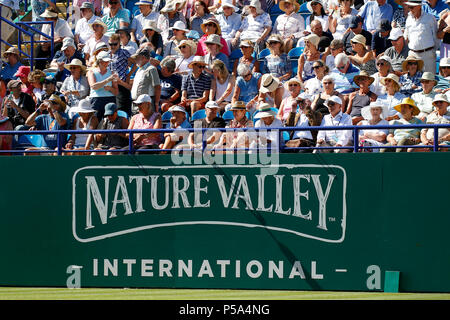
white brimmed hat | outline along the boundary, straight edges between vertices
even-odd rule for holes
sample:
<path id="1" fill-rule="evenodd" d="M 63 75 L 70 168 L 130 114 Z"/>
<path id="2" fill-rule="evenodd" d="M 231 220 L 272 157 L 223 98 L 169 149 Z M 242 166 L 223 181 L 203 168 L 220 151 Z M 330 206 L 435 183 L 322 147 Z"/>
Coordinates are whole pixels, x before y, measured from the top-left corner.
<path id="1" fill-rule="evenodd" d="M 134 4 L 138 6 L 141 5 L 153 5 L 153 1 L 143 0 L 140 0 Z"/>
<path id="2" fill-rule="evenodd" d="M 145 20 L 145 22 L 142 29 L 143 31 L 148 30 L 152 30 L 158 33 L 161 33 L 162 31 L 161 29 L 157 28 L 156 21 L 152 20 Z"/>
<path id="3" fill-rule="evenodd" d="M 171 30 L 175 30 L 173 29 L 180 30 L 186 32 L 186 33 L 190 31 L 191 30 L 187 29 L 185 23 L 184 23 L 181 21 L 176 21 L 173 26 L 168 29 Z"/>
<path id="4" fill-rule="evenodd" d="M 440 67 L 450 67 L 450 57 L 448 57 L 440 59 L 439 66 Z"/>
<path id="5" fill-rule="evenodd" d="M 334 103 L 342 105 L 342 99 L 340 97 L 336 96 L 331 96 L 331 97 L 327 99 L 324 103 L 325 106 L 328 107 L 328 103 L 330 102 L 334 102 Z"/>
<path id="6" fill-rule="evenodd" d="M 372 119 L 372 116 L 370 110 L 373 108 L 381 108 L 382 110 L 380 117 L 384 119 L 388 116 L 388 109 L 386 104 L 379 100 L 375 100 L 377 101 L 372 102 L 367 106 L 366 106 L 361 109 L 361 114 L 364 119 L 368 120 L 368 121 Z"/>
<path id="7" fill-rule="evenodd" d="M 404 3 L 405 4 L 411 6 L 417 6 L 422 5 L 422 0 L 410 0 Z"/>
<path id="8" fill-rule="evenodd" d="M 314 0 L 307 2 L 307 8 L 310 13 L 313 13 L 312 4 L 313 3 L 318 3 L 322 5 L 323 8 L 324 6 L 324 5 L 322 1 L 320 0 Z"/>
<path id="9" fill-rule="evenodd" d="M 135 104 L 139 104 L 147 102 L 152 103 L 152 101 L 151 97 L 147 94 L 143 94 L 139 95 L 137 99 L 134 101 L 132 102 Z"/>
<path id="10" fill-rule="evenodd" d="M 206 44 L 215 44 L 221 47 L 220 48 L 224 47 L 220 40 L 220 36 L 216 34 L 212 34 L 208 35 L 206 40 L 203 42 Z"/>
<path id="11" fill-rule="evenodd" d="M 303 85 L 301 81 L 297 78 L 299 77 L 293 77 L 291 78 L 284 83 L 284 86 L 287 91 L 289 88 L 289 84 L 293 82 L 297 83 L 298 85 L 299 83 L 300 88 L 303 89 Z"/>
<path id="12" fill-rule="evenodd" d="M 258 15 L 264 13 L 264 12 L 261 7 L 261 3 L 260 0 L 251 0 L 249 4 L 248 5 L 244 7 L 243 11 L 247 14 L 251 13 L 250 12 L 249 7 L 255 7 Z"/>
<path id="13" fill-rule="evenodd" d="M 401 28 L 393 28 L 390 33 L 389 37 L 388 38 L 389 40 L 393 40 L 394 41 L 400 38 L 401 37 L 403 37 L 403 30 L 402 32 Z"/>
<path id="14" fill-rule="evenodd" d="M 49 8 L 48 8 L 46 9 L 45 9 L 44 13 L 40 15 L 40 17 L 45 18 L 56 18 L 58 17 L 58 13 L 52 12 L 54 11 L 49 10 Z"/>
<path id="15" fill-rule="evenodd" d="M 234 8 L 232 9 L 236 12 L 240 9 L 238 8 L 237 7 L 233 5 L 233 0 L 222 0 L 221 8 L 225 7 L 229 7 Z"/>
<path id="16" fill-rule="evenodd" d="M 271 117 L 276 116 L 276 112 L 270 108 L 272 107 L 267 103 L 261 103 L 258 109 L 258 115 L 257 113 L 258 118 Z"/>
<path id="17" fill-rule="evenodd" d="M 168 111 L 171 112 L 177 111 L 185 113 L 187 111 L 184 108 L 178 105 L 173 105 L 175 106 L 170 107 Z"/>
<path id="18" fill-rule="evenodd" d="M 443 101 L 447 103 L 448 104 L 450 104 L 450 103 L 446 95 L 447 94 L 437 94 L 434 98 L 432 102 L 433 105 L 435 105 L 435 102 L 439 101 Z"/>
<path id="19" fill-rule="evenodd" d="M 93 26 L 95 25 L 99 25 L 103 27 L 103 33 L 107 33 L 106 32 L 108 28 L 106 24 L 100 19 L 96 19 L 95 21 L 90 24 L 91 29 L 94 30 Z"/>
<path id="20" fill-rule="evenodd" d="M 193 60 L 188 64 L 188 68 L 192 69 L 194 64 L 201 64 L 206 66 L 208 64 L 204 61 L 204 57 L 202 56 L 194 56 Z"/>
<path id="21" fill-rule="evenodd" d="M 103 52 L 101 52 L 97 55 L 96 59 L 100 61 L 100 60 L 103 61 L 112 61 L 112 60 L 110 56 L 109 52 L 101 51 Z"/>
<path id="22" fill-rule="evenodd" d="M 205 108 L 211 109 L 212 108 L 220 108 L 220 106 L 214 101 L 209 101 L 205 104 Z"/>
<path id="23" fill-rule="evenodd" d="M 362 34 L 358 34 L 354 36 L 350 41 L 354 43 L 358 43 L 364 45 L 365 47 L 366 43 L 366 39 Z"/>
<path id="24" fill-rule="evenodd" d="M 76 67 L 80 67 L 82 72 L 85 72 L 86 70 L 86 66 L 83 65 L 82 61 L 76 58 L 75 58 L 69 63 L 64 65 L 64 69 L 65 68 L 70 71 L 70 67 L 74 66 Z"/>
<path id="25" fill-rule="evenodd" d="M 274 91 L 279 87 L 280 83 L 279 79 L 278 79 L 271 74 L 264 74 L 261 78 L 261 86 L 260 91 L 263 93 L 273 92 Z"/>
<path id="26" fill-rule="evenodd" d="M 61 50 L 64 50 L 70 47 L 72 47 L 76 49 L 76 46 L 73 38 L 71 37 L 65 37 L 63 40 Z"/>
<path id="27" fill-rule="evenodd" d="M 84 99 L 80 100 L 76 107 L 74 107 L 70 109 L 71 113 L 91 113 L 96 112 L 96 110 L 92 108 L 91 103 L 89 99 Z"/>
<path id="28" fill-rule="evenodd" d="M 385 79 L 390 79 L 394 81 L 397 85 L 401 87 L 401 85 L 399 81 L 399 77 L 395 74 L 394 73 L 390 73 L 385 77 L 381 78 L 380 83 L 383 85 L 385 85 Z"/>

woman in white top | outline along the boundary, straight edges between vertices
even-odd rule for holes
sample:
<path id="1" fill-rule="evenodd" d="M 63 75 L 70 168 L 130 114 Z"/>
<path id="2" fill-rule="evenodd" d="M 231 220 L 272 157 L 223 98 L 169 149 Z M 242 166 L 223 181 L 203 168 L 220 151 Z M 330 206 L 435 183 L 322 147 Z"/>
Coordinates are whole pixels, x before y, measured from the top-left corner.
<path id="1" fill-rule="evenodd" d="M 319 94 L 324 90 L 322 82 L 323 78 L 329 73 L 329 67 L 321 60 L 317 60 L 312 64 L 313 71 L 315 75 L 314 77 L 304 82 L 305 91 L 308 95 L 313 96 L 315 96 Z"/>
<path id="2" fill-rule="evenodd" d="M 197 44 L 192 40 L 183 40 L 177 47 L 180 53 L 180 57 L 179 57 L 175 60 L 176 66 L 175 73 L 182 75 L 184 75 L 188 74 L 191 69 L 187 66 L 193 61 L 193 59 L 197 50 Z"/>
<path id="3" fill-rule="evenodd" d="M 402 100 L 407 97 L 404 94 L 400 93 L 400 87 L 401 87 L 398 76 L 390 72 L 386 77 L 381 78 L 380 82 L 385 88 L 385 94 L 378 96 L 377 100 L 381 103 L 385 104 L 388 110 L 388 115 L 385 119 L 389 121 L 396 119 L 401 119 L 401 114 L 393 108 L 397 105 L 400 104 Z"/>
<path id="4" fill-rule="evenodd" d="M 164 57 L 171 56 L 180 56 L 180 52 L 177 48 L 179 44 L 180 45 L 183 40 L 187 40 L 186 34 L 190 31 L 186 28 L 185 24 L 181 21 L 176 21 L 173 27 L 169 28 L 173 31 L 173 37 L 165 44 L 163 52 Z"/>
<path id="5" fill-rule="evenodd" d="M 214 101 L 219 105 L 221 111 L 225 110 L 225 106 L 231 102 L 233 95 L 235 83 L 235 77 L 231 74 L 229 72 L 223 61 L 219 60 L 214 60 L 212 64 L 212 70 L 214 78 L 211 83 L 211 88 L 209 100 Z"/>
<path id="6" fill-rule="evenodd" d="M 289 52 L 302 36 L 305 29 L 305 22 L 303 17 L 298 13 L 300 6 L 296 0 L 283 0 L 279 2 L 280 9 L 285 12 L 285 13 L 278 16 L 274 24 L 272 32 L 274 34 L 278 34 L 282 37 L 285 50 L 285 52 Z"/>
<path id="7" fill-rule="evenodd" d="M 82 3 L 80 10 L 81 12 L 82 18 L 76 22 L 74 37 L 75 43 L 77 44 L 79 51 L 83 48 L 87 40 L 92 36 L 94 32 L 90 25 L 96 20 L 101 18 L 95 15 L 94 14 L 94 7 L 92 3 L 88 1 Z"/>
<path id="8" fill-rule="evenodd" d="M 275 152 L 279 152 L 280 140 L 279 135 L 282 135 L 282 132 L 278 130 L 272 130 L 269 128 L 277 128 L 284 127 L 280 119 L 276 118 L 276 112 L 272 109 L 268 103 L 262 103 L 259 107 L 259 112 L 255 115 L 257 119 L 255 119 L 255 128 L 267 128 L 267 130 L 257 131 L 256 133 L 257 139 L 252 142 L 249 147 L 252 148 L 258 147 L 261 148 L 267 148 Z M 253 153 L 257 152 L 256 150 L 252 150 L 248 153 Z M 284 141 L 281 138 L 282 146 Z"/>
<path id="9" fill-rule="evenodd" d="M 373 126 L 378 125 L 389 125 L 389 122 L 384 119 L 387 115 L 387 108 L 381 101 L 377 100 L 378 101 L 371 102 L 369 106 L 362 108 L 361 113 L 364 119 L 360 121 L 357 125 L 369 125 Z M 390 130 L 386 129 L 364 129 L 359 131 L 359 145 L 367 147 L 368 146 L 383 146 L 386 142 L 386 138 Z M 364 149 L 360 152 L 379 152 L 380 149 L 374 148 L 376 149 Z"/>
<path id="10" fill-rule="evenodd" d="M 120 44 L 122 49 L 127 50 L 130 54 L 130 56 L 134 54 L 138 49 L 138 46 L 136 42 L 132 41 L 130 29 L 127 26 L 126 28 L 122 28 L 118 29 L 115 33 L 119 34 L 120 38 Z"/>
<path id="11" fill-rule="evenodd" d="M 344 34 L 349 27 L 352 17 L 357 15 L 358 11 L 352 7 L 355 0 L 339 0 L 339 6 L 337 10 L 332 13 L 329 25 L 329 30 L 332 34 L 334 39 L 342 39 Z"/>
<path id="12" fill-rule="evenodd" d="M 306 18 L 306 30 L 310 32 L 311 32 L 310 25 L 310 23 L 314 20 L 318 20 L 321 22 L 323 31 L 325 32 L 329 30 L 329 25 L 330 17 L 326 14 L 323 2 L 320 0 L 313 0 L 307 3 L 307 7 L 311 15 Z"/>

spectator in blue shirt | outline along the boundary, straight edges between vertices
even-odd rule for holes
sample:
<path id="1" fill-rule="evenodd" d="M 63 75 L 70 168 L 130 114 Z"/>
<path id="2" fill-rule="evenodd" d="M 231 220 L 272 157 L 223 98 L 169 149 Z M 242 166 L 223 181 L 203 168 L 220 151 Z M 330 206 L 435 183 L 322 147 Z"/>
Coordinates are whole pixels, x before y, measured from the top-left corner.
<path id="1" fill-rule="evenodd" d="M 108 5 L 109 12 L 103 15 L 101 19 L 107 26 L 107 32 L 104 34 L 108 37 L 115 33 L 116 29 L 123 28 L 129 27 L 130 21 L 129 10 L 121 8 L 120 0 L 109 0 Z"/>
<path id="2" fill-rule="evenodd" d="M 449 9 L 447 3 L 441 0 L 427 0 L 423 2 L 422 7 L 423 12 L 429 13 L 433 15 L 437 19 L 435 20 L 439 20 L 440 16 L 439 18 L 440 13 L 446 9 Z"/>
<path id="3" fill-rule="evenodd" d="M 354 82 L 354 77 L 359 74 L 360 70 L 352 64 L 348 56 L 344 53 L 339 53 L 335 58 L 335 68 L 331 74 L 335 82 L 335 88 L 340 94 L 347 95 L 354 91 L 358 88 Z"/>
<path id="4" fill-rule="evenodd" d="M 4 81 L 6 86 L 9 81 L 10 80 L 17 79 L 17 77 L 14 77 L 15 73 L 17 72 L 19 68 L 23 64 L 19 61 L 20 59 L 20 53 L 18 49 L 14 47 L 10 47 L 8 50 L 3 53 L 3 56 L 7 61 L 3 66 L 0 73 L 0 79 Z"/>
<path id="5" fill-rule="evenodd" d="M 63 82 L 66 78 L 70 76 L 70 72 L 63 65 L 70 63 L 74 59 L 79 59 L 85 66 L 85 60 L 82 53 L 77 49 L 73 38 L 67 37 L 63 39 L 63 44 L 60 51 L 56 52 L 50 66 L 56 67 L 58 70 L 55 75 L 56 81 Z"/>
<path id="6" fill-rule="evenodd" d="M 391 5 L 385 0 L 378 0 L 374 1 L 369 1 L 364 4 L 359 10 L 359 16 L 364 20 L 363 28 L 369 32 L 373 33 L 377 30 L 379 23 L 381 19 L 386 19 L 392 22 L 393 14 L 393 9 Z"/>

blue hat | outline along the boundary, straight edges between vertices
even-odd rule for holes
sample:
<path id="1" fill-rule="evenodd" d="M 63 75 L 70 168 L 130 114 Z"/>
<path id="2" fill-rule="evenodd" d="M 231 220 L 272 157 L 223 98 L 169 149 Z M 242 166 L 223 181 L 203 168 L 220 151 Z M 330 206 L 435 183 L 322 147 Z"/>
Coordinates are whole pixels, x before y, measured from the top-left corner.
<path id="1" fill-rule="evenodd" d="M 196 40 L 200 39 L 200 35 L 197 31 L 193 30 L 190 30 L 186 35 L 186 37 L 190 39 L 194 39 Z"/>
<path id="2" fill-rule="evenodd" d="M 115 113 L 118 108 L 118 106 L 114 103 L 111 102 L 111 103 L 106 104 L 105 106 L 105 110 L 104 114 L 105 116 L 112 115 Z"/>
<path id="3" fill-rule="evenodd" d="M 57 83 L 55 76 L 54 78 L 54 74 L 47 74 L 44 80 L 44 83 L 51 83 L 56 84 L 56 81 Z"/>
<path id="4" fill-rule="evenodd" d="M 353 16 L 351 19 L 351 21 L 349 27 L 352 28 L 357 28 L 359 23 L 363 21 L 361 17 L 359 16 Z"/>

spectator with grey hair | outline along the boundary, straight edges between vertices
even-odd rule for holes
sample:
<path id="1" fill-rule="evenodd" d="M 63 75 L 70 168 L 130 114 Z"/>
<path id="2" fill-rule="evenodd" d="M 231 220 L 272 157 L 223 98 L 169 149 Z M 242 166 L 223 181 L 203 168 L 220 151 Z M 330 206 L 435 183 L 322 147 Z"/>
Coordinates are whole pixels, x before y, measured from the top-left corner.
<path id="1" fill-rule="evenodd" d="M 322 78 L 323 91 L 313 97 L 312 99 L 311 110 L 319 112 L 324 116 L 330 112 L 325 104 L 326 100 L 333 96 L 338 96 L 342 101 L 344 97 L 335 89 L 335 81 L 332 75 L 327 75 Z"/>
<path id="2" fill-rule="evenodd" d="M 385 77 L 390 73 L 394 73 L 392 69 L 391 61 L 390 58 L 385 55 L 381 55 L 383 56 L 377 58 L 376 65 L 378 72 L 372 74 L 373 79 L 374 77 L 374 82 L 370 85 L 370 90 L 378 96 L 380 96 L 386 93 L 384 85 L 381 84 L 381 79 Z"/>
<path id="3" fill-rule="evenodd" d="M 174 58 L 166 57 L 161 61 L 160 65 L 161 69 L 158 72 L 160 80 L 161 86 L 161 93 L 160 106 L 156 106 L 157 108 L 161 107 L 161 113 L 168 111 L 170 107 L 179 103 L 181 96 L 181 91 L 182 77 L 174 72 L 176 68 L 176 64 Z"/>
<path id="4" fill-rule="evenodd" d="M 336 90 L 343 95 L 347 95 L 354 91 L 358 87 L 354 83 L 353 78 L 359 74 L 360 70 L 352 64 L 348 57 L 345 53 L 341 53 L 336 56 L 335 61 L 335 69 L 331 73 L 333 76 Z"/>
<path id="5" fill-rule="evenodd" d="M 330 70 L 332 70 L 336 67 L 334 62 L 335 58 L 339 53 L 344 52 L 344 44 L 342 40 L 340 39 L 333 39 L 330 44 L 326 49 L 322 56 L 322 60 L 325 61 L 326 65 L 328 66 Z"/>
<path id="6" fill-rule="evenodd" d="M 242 63 L 238 65 L 237 70 L 238 77 L 237 77 L 233 95 L 232 99 L 232 103 L 235 103 L 237 101 L 243 101 L 246 105 L 247 109 L 251 109 L 258 102 L 259 92 L 260 85 L 262 76 L 261 73 L 253 73 L 249 65 Z"/>

